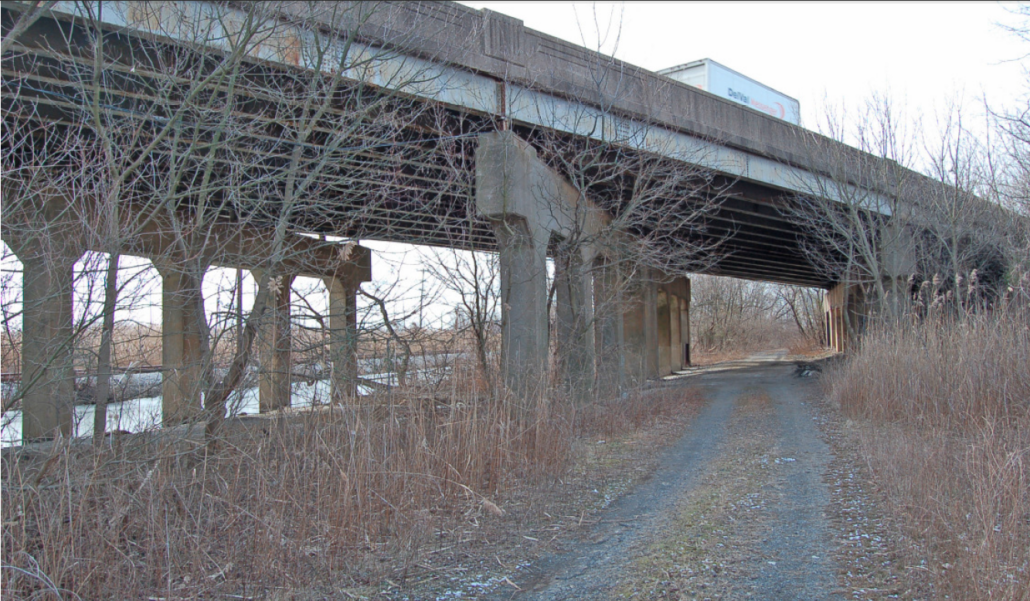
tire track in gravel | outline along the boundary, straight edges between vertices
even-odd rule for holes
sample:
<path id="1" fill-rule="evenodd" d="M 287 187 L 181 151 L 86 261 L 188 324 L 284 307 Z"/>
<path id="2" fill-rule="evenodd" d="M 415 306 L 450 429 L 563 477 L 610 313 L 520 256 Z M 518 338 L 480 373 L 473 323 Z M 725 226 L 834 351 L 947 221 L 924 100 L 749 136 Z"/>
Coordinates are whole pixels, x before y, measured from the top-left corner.
<path id="1" fill-rule="evenodd" d="M 526 570 L 516 582 L 522 591 L 494 591 L 488 599 L 539 599 L 684 598 L 837 599 L 833 544 L 825 512 L 830 496 L 822 479 L 832 452 L 820 438 L 807 400 L 815 387 L 791 376 L 792 364 L 759 361 L 760 365 L 677 381 L 668 385 L 697 385 L 710 401 L 681 438 L 666 451 L 654 475 L 601 514 L 601 521 L 567 551 L 544 557 Z M 776 356 L 762 356 L 761 361 L 775 360 Z"/>
<path id="2" fill-rule="evenodd" d="M 615 579 L 632 546 L 651 534 L 664 516 L 675 504 L 678 498 L 693 486 L 701 471 L 692 466 L 702 466 L 714 458 L 740 390 L 732 386 L 721 388 L 710 395 L 710 401 L 676 444 L 667 450 L 653 476 L 629 493 L 613 503 L 601 516 L 601 521 L 588 535 L 587 539 L 577 544 L 569 551 L 545 556 L 526 571 L 516 582 L 524 592 L 519 598 L 547 600 L 554 599 L 603 599 L 617 583 Z M 509 591 L 498 591 L 490 599 L 508 599 L 512 597 Z"/>
<path id="3" fill-rule="evenodd" d="M 784 378 L 777 378 L 764 388 L 773 401 L 777 441 L 778 489 L 769 503 L 771 527 L 760 548 L 766 559 L 756 578 L 756 587 L 764 599 L 827 599 L 836 588 L 836 565 L 833 559 L 834 542 L 831 537 L 831 527 L 826 513 L 832 498 L 822 476 L 829 470 L 832 451 L 820 435 L 810 403 L 812 395 L 806 386 Z"/>

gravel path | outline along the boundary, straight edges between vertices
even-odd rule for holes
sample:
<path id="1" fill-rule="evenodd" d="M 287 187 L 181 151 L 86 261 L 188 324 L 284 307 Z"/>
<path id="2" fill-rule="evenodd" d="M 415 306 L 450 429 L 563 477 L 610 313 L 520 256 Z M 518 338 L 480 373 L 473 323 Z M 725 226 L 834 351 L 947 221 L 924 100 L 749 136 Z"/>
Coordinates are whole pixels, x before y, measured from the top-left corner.
<path id="1" fill-rule="evenodd" d="M 828 469 L 831 453 L 829 446 L 821 439 L 809 408 L 795 379 L 781 374 L 765 387 L 772 398 L 775 411 L 775 420 L 770 426 L 776 429 L 780 457 L 777 496 L 770 506 L 773 527 L 760 547 L 764 555 L 770 558 L 762 566 L 755 583 L 762 599 L 830 599 L 835 586 L 835 566 L 830 556 L 832 551 L 829 523 L 825 511 L 830 502 L 830 493 L 822 478 Z"/>
<path id="2" fill-rule="evenodd" d="M 603 511 L 598 524 L 564 551 L 544 557 L 522 573 L 515 582 L 522 591 L 494 591 L 490 598 L 547 600 L 636 598 L 789 599 L 833 599 L 838 598 L 831 528 L 825 513 L 831 494 L 822 480 L 832 453 L 819 436 L 808 400 L 818 391 L 811 381 L 793 377 L 794 364 L 782 361 L 782 351 L 754 356 L 727 368 L 667 381 L 667 386 L 698 385 L 709 399 L 706 407 L 678 442 L 667 449 L 654 476 Z"/>

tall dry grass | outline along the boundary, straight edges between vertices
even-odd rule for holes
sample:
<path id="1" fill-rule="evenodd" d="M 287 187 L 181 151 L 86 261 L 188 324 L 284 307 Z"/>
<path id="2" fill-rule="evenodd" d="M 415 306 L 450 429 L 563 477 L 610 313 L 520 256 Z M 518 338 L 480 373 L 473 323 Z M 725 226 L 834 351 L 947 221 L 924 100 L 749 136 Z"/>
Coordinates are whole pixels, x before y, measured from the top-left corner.
<path id="1" fill-rule="evenodd" d="M 462 542 L 439 534 L 470 520 L 489 519 L 520 486 L 545 486 L 570 469 L 570 451 L 576 437 L 620 434 L 675 410 L 682 404 L 683 391 L 635 395 L 585 408 L 553 400 L 545 418 L 517 419 L 526 414 L 509 399 L 483 399 L 404 397 L 401 390 L 359 405 L 337 405 L 294 414 L 231 421 L 215 448 L 170 431 L 115 437 L 100 451 L 87 444 L 59 444 L 47 450 L 4 452 L 3 467 L 2 586 L 5 598 L 64 599 L 191 598 L 289 598 L 292 593 L 334 595 L 343 588 L 401 579 L 430 553 Z"/>
<path id="2" fill-rule="evenodd" d="M 856 424 L 865 458 L 899 522 L 929 557 L 927 566 L 940 599 L 1030 599 L 1030 318 L 1025 310 L 970 316 L 962 320 L 932 320 L 916 327 L 883 329 L 869 333 L 849 361 L 830 378 L 833 398 Z"/>

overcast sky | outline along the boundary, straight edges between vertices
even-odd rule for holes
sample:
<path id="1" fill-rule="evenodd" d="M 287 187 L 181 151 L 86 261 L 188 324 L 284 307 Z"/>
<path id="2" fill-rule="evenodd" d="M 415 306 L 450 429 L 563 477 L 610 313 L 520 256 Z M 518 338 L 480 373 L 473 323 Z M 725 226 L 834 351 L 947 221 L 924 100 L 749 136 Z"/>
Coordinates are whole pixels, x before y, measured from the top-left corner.
<path id="1" fill-rule="evenodd" d="M 993 104 L 1013 107 L 1026 91 L 1023 55 L 1030 53 L 1030 46 L 1003 30 L 998 23 L 1014 25 L 1021 21 L 1006 10 L 1007 5 L 992 3 L 598 3 L 462 2 L 474 8 L 485 7 L 523 20 L 526 26 L 578 44 L 602 50 L 628 62 L 653 71 L 708 57 L 801 101 L 802 124 L 812 129 L 820 121 L 825 101 L 859 103 L 876 93 L 888 92 L 898 105 L 904 105 L 913 120 L 922 115 L 931 120 L 950 98 L 960 98 L 979 109 L 983 95 Z"/>

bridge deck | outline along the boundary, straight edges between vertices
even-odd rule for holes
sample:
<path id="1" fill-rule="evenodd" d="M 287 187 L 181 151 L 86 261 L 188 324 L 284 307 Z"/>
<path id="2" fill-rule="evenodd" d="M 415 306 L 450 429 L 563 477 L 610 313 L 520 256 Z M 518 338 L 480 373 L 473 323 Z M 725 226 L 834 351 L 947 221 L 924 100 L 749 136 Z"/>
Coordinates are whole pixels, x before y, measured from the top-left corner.
<path id="1" fill-rule="evenodd" d="M 295 230 L 348 237 L 480 249 L 494 249 L 493 229 L 474 211 L 476 135 L 505 127 L 532 143 L 544 160 L 581 186 L 588 199 L 626 218 L 630 233 L 656 240 L 682 261 L 678 269 L 829 288 L 834 278 L 813 266 L 808 256 L 832 252 L 781 213 L 795 192 L 703 165 L 664 155 L 632 140 L 670 129 L 666 125 L 624 134 L 616 144 L 578 133 L 565 112 L 548 127 L 525 111 L 491 111 L 453 101 L 453 93 L 432 99 L 414 89 L 398 91 L 347 78 L 331 89 L 331 79 L 283 62 L 252 59 L 232 79 L 198 83 L 220 68 L 220 52 L 199 53 L 182 42 L 108 24 L 104 34 L 104 70 L 95 75 L 89 28 L 65 14 L 40 19 L 22 36 L 3 64 L 4 163 L 9 174 L 41 152 L 71 158 L 70 146 L 91 135 L 91 104 L 114 136 L 149 152 L 148 176 L 132 180 L 126 194 L 143 211 L 170 197 L 184 211 L 196 210 L 202 195 L 227 223 L 274 224 L 285 210 Z M 302 140 L 290 119 L 302 120 L 312 83 L 330 104 Z M 316 178 L 303 198 L 291 198 L 281 175 L 286 168 Z M 721 107 L 728 119 L 756 123 L 761 131 L 786 127 L 743 109 Z M 433 10 L 464 23 L 475 10 L 446 5 Z M 470 71 L 498 58 L 465 53 L 462 68 Z M 177 137 L 154 141 L 169 119 L 180 119 Z M 537 38 L 537 51 L 552 54 L 557 45 L 526 29 L 518 34 Z M 11 28 L 18 13 L 5 5 L 0 16 L 5 32 Z M 441 33 L 430 35 L 406 36 L 423 46 Z M 220 107 L 233 105 L 228 126 Z M 747 159 L 769 161 L 775 151 Z M 59 165 L 77 171 L 82 165 Z"/>

